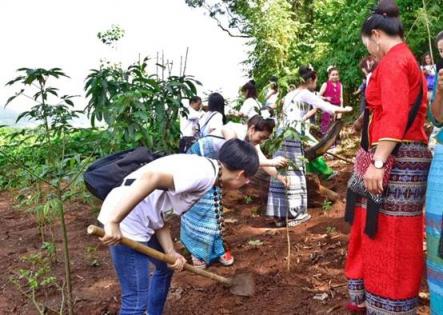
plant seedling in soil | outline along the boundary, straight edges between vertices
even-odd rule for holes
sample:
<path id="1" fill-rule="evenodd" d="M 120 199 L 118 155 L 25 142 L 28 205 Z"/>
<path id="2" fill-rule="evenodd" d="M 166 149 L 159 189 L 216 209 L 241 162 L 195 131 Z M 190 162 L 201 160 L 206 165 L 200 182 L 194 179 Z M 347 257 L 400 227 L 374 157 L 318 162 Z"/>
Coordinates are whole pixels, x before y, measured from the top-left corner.
<path id="1" fill-rule="evenodd" d="M 248 205 L 252 203 L 253 201 L 253 197 L 248 195 L 244 197 L 244 203 Z"/>
<path id="2" fill-rule="evenodd" d="M 252 239 L 248 241 L 248 244 L 252 246 L 253 247 L 258 247 L 263 245 L 263 241 L 257 239 L 257 240 Z"/>
<path id="3" fill-rule="evenodd" d="M 336 227 L 331 226 L 327 226 L 326 228 L 326 232 L 328 235 L 332 234 L 336 232 Z"/>
<path id="4" fill-rule="evenodd" d="M 88 263 L 89 266 L 96 267 L 100 266 L 100 263 L 98 257 L 97 250 L 97 246 L 89 245 L 85 248 L 86 252 L 86 256 Z"/>
<path id="5" fill-rule="evenodd" d="M 332 206 L 332 202 L 330 200 L 326 199 L 323 202 L 322 206 L 322 210 L 325 212 L 329 212 L 331 210 Z"/>
<path id="6" fill-rule="evenodd" d="M 31 300 L 36 309 L 39 314 L 47 314 L 48 310 L 48 307 L 37 300 L 37 293 L 42 290 L 45 294 L 47 289 L 53 286 L 57 287 L 63 295 L 63 289 L 57 283 L 57 279 L 52 273 L 50 261 L 48 257 L 40 252 L 21 257 L 21 260 L 29 265 L 29 269 L 20 269 L 17 273 L 10 277 L 10 280 L 24 296 Z M 63 314 L 63 303 L 60 304 L 60 314 Z"/>

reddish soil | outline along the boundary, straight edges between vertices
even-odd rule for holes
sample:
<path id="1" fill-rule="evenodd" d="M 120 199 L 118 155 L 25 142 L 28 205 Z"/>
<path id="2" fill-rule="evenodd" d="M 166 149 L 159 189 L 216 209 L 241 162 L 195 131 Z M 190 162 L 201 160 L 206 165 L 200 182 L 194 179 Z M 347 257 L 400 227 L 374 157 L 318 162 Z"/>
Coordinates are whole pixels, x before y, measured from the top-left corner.
<path id="1" fill-rule="evenodd" d="M 255 274 L 256 290 L 254 297 L 243 297 L 235 296 L 222 286 L 210 280 L 184 272 L 175 274 L 164 314 L 346 314 L 344 307 L 347 298 L 346 281 L 343 272 L 349 228 L 343 221 L 344 202 L 340 200 L 325 211 L 320 208 L 308 209 L 313 217 L 307 224 L 289 229 L 291 248 L 289 271 L 287 257 L 288 250 L 286 228 L 273 228 L 272 220 L 260 215 L 264 205 L 256 190 L 249 188 L 244 193 L 232 192 L 226 195 L 227 238 L 236 261 L 233 267 L 223 267 L 218 264 L 211 266 L 209 270 L 228 277 L 247 271 Z M 86 227 L 97 222 L 90 206 L 78 203 L 69 205 L 67 214 L 72 262 L 72 275 L 76 314 L 117 314 L 119 305 L 119 288 L 107 249 L 94 238 L 86 235 Z M 40 250 L 41 243 L 33 217 L 14 208 L 12 193 L 2 192 L 0 196 L 0 265 L 4 269 L 0 276 L 0 314 L 37 314 L 32 304 L 9 280 L 19 269 L 27 267 L 20 258 Z M 334 168 L 339 171 L 339 176 L 324 185 L 343 196 L 351 167 L 334 161 Z M 44 302 L 50 309 L 56 310 L 60 300 L 59 292 L 54 287 L 37 293 L 37 299 Z M 61 279 L 63 274 L 61 242 L 57 242 L 57 252 L 58 262 L 53 266 L 57 276 Z M 428 314 L 428 300 L 421 300 L 420 314 Z M 176 236 L 179 220 L 175 220 L 172 225 Z M 246 205 L 245 194 L 253 197 L 253 201 Z M 87 252 L 96 246 L 97 250 L 92 256 Z M 255 240 L 261 240 L 261 245 L 250 244 Z M 98 266 L 91 266 L 94 259 L 98 260 Z"/>

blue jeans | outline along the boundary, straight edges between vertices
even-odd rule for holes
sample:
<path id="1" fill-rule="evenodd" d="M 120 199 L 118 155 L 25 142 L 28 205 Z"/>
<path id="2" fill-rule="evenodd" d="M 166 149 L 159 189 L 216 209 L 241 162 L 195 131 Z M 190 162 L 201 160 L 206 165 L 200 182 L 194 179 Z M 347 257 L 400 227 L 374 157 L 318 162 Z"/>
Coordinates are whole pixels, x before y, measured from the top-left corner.
<path id="1" fill-rule="evenodd" d="M 158 315 L 162 314 L 164 306 L 167 296 L 173 272 L 172 270 L 168 268 L 166 263 L 157 260 L 140 253 L 124 245 L 110 246 L 113 263 L 119 279 L 121 290 L 121 304 L 120 315 L 140 315 L 145 314 L 154 315 Z M 160 251 L 164 252 L 154 234 L 149 242 L 143 244 Z M 150 276 L 149 267 L 150 263 L 155 264 L 155 271 Z"/>

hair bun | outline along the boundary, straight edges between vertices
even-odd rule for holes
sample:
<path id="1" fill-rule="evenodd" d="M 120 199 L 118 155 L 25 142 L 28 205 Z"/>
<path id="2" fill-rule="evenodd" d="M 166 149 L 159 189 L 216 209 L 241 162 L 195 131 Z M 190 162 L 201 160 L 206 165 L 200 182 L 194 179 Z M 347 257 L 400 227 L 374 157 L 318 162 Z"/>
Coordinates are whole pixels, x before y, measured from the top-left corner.
<path id="1" fill-rule="evenodd" d="M 377 14 L 389 17 L 396 18 L 400 16 L 400 11 L 398 6 L 397 5 L 395 0 L 380 0 L 379 3 L 374 11 L 375 14 Z"/>

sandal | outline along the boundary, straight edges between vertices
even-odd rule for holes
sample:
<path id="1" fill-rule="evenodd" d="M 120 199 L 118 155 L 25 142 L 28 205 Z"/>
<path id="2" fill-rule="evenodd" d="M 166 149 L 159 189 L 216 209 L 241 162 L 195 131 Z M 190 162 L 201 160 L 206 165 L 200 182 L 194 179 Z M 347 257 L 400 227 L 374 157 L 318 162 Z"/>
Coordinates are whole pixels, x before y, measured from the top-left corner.
<path id="1" fill-rule="evenodd" d="M 222 265 L 227 266 L 232 266 L 234 263 L 234 258 L 231 253 L 230 250 L 227 250 L 224 255 L 223 255 L 219 257 L 219 261 Z"/>
<path id="2" fill-rule="evenodd" d="M 206 269 L 207 267 L 207 263 L 206 265 L 205 261 L 201 260 L 196 257 L 192 255 L 191 258 L 192 258 L 192 262 L 193 266 L 199 269 Z"/>

